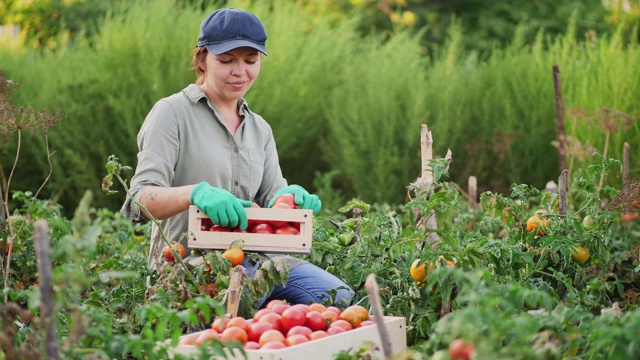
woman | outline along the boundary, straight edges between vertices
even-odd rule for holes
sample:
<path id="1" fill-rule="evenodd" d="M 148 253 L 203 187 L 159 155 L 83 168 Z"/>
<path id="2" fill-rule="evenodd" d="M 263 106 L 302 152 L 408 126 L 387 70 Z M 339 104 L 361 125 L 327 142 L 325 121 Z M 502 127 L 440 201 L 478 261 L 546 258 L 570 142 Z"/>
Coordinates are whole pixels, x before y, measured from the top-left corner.
<path id="1" fill-rule="evenodd" d="M 189 205 L 196 205 L 218 225 L 247 229 L 246 207 L 251 207 L 254 202 L 262 207 L 271 206 L 275 198 L 284 193 L 294 194 L 298 207 L 318 212 L 322 206 L 319 198 L 297 185 L 288 185 L 281 171 L 276 146 L 270 125 L 260 116 L 252 112 L 243 97 L 260 74 L 262 56 L 267 54 L 265 45 L 267 38 L 263 25 L 255 15 L 241 9 L 227 8 L 214 11 L 202 23 L 192 62 L 198 80 L 178 93 L 158 101 L 147 116 L 137 136 L 139 150 L 136 171 L 131 181 L 131 193 L 160 224 L 170 241 L 186 243 Z M 334 276 L 307 262 L 287 256 L 291 269 L 286 286 L 279 286 L 263 301 L 263 305 L 276 298 L 295 303 L 321 302 L 326 299 L 328 290 L 336 290 L 344 306 L 350 303 L 354 291 Z M 154 228 L 148 266 L 157 269 L 161 263 L 163 243 L 156 236 L 158 229 Z M 128 197 L 122 208 L 123 214 L 135 221 L 145 221 L 149 217 Z"/>

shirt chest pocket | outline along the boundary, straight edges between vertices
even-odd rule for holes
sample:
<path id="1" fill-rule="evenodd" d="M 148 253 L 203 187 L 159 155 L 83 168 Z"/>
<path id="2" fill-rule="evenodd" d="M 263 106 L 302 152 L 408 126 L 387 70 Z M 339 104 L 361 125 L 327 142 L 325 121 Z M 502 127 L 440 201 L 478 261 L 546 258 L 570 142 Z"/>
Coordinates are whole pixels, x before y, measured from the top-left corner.
<path id="1" fill-rule="evenodd" d="M 249 196 L 251 199 L 255 198 L 261 185 L 264 172 L 264 165 L 265 155 L 264 151 L 253 149 L 245 148 L 240 151 L 241 156 L 240 163 L 241 170 L 240 172 L 242 180 L 241 183 L 243 188 L 243 192 L 247 191 Z M 248 186 L 248 189 L 243 187 Z"/>

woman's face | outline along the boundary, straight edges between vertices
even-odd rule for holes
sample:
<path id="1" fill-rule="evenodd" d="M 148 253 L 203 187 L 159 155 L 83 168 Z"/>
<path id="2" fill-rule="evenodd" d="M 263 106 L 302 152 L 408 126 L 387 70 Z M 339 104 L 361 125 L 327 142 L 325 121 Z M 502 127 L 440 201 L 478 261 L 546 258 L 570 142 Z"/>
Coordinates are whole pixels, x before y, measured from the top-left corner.
<path id="1" fill-rule="evenodd" d="M 250 88 L 259 74 L 261 66 L 261 59 L 260 52 L 252 48 L 244 47 L 235 49 L 219 55 L 207 54 L 204 65 L 204 82 L 201 87 L 209 97 L 213 97 L 210 101 L 234 102 L 243 97 Z"/>

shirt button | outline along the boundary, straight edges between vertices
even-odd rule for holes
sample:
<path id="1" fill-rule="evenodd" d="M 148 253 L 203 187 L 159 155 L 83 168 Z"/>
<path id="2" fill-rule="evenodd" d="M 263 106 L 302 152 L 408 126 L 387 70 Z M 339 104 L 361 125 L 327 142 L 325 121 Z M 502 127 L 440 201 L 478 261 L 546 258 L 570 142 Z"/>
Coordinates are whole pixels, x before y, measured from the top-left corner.
<path id="1" fill-rule="evenodd" d="M 239 181 L 234 181 L 234 185 L 237 186 L 239 185 Z"/>
<path id="2" fill-rule="evenodd" d="M 239 152 L 239 149 L 238 148 L 234 148 L 234 152 L 237 153 Z"/>

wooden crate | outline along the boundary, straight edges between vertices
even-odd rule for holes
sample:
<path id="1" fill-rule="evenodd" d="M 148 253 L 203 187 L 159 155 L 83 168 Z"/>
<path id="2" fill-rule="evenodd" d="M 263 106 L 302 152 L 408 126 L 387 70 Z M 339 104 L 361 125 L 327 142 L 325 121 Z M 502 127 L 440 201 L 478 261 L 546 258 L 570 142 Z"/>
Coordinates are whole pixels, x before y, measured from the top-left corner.
<path id="1" fill-rule="evenodd" d="M 201 231 L 202 219 L 209 219 L 198 207 L 191 205 L 189 209 L 188 244 L 189 248 L 226 250 L 236 240 L 244 240 L 243 250 L 252 251 L 258 251 L 270 253 L 297 254 L 307 254 L 311 252 L 313 233 L 312 225 L 313 217 L 312 210 L 296 209 L 252 208 L 246 208 L 248 219 L 253 220 L 295 222 L 300 224 L 300 231 L 299 235 L 279 234 L 263 234 L 232 232 Z"/>
<path id="2" fill-rule="evenodd" d="M 333 359 L 338 352 L 358 349 L 368 341 L 376 349 L 372 351 L 373 358 L 384 358 L 381 341 L 377 324 L 359 328 L 338 334 L 277 350 L 246 350 L 247 360 L 322 360 Z M 398 353 L 406 350 L 406 318 L 385 316 L 385 324 L 391 339 L 393 353 Z M 171 351 L 175 354 L 189 355 L 189 356 L 198 354 L 198 347 L 194 345 L 179 345 Z M 232 354 L 226 359 L 235 360 L 245 359 L 237 350 Z"/>

